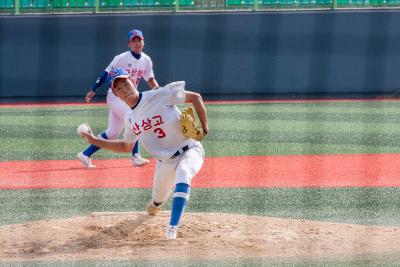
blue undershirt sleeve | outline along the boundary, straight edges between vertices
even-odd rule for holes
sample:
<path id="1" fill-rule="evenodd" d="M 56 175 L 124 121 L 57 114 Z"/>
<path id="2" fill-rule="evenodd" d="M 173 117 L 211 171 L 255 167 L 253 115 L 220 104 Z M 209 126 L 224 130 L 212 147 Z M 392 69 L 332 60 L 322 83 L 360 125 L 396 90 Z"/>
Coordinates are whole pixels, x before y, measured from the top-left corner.
<path id="1" fill-rule="evenodd" d="M 104 71 L 102 74 L 96 81 L 92 88 L 92 91 L 95 92 L 96 92 L 97 89 L 102 85 L 103 85 L 107 78 L 108 72 Z"/>

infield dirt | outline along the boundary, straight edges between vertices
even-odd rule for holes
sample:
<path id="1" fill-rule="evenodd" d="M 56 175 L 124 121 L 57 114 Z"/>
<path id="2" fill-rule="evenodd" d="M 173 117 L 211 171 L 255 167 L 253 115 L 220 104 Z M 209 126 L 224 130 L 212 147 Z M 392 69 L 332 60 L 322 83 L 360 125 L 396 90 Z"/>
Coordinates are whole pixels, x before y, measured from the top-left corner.
<path id="1" fill-rule="evenodd" d="M 241 258 L 247 257 L 308 259 L 329 257 L 337 259 L 343 259 L 366 255 L 400 255 L 400 227 L 384 227 L 289 219 L 215 213 L 187 213 L 183 218 L 177 240 L 164 240 L 164 227 L 168 223 L 169 213 L 163 212 L 158 216 L 150 216 L 141 212 L 111 213 L 94 213 L 84 217 L 35 221 L 19 224 L 0 226 L 0 259 L 4 261 L 37 260 L 103 260 L 108 259 L 143 260 L 171 259 L 176 260 Z"/>

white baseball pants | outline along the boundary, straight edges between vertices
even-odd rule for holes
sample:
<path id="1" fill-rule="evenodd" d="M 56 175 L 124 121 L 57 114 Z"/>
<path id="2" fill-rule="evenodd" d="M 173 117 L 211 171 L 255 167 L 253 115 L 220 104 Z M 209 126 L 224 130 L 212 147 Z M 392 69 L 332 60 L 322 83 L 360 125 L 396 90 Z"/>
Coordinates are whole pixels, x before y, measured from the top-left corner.
<path id="1" fill-rule="evenodd" d="M 167 200 L 171 191 L 175 184 L 184 183 L 190 185 L 193 178 L 200 170 L 204 161 L 205 154 L 202 146 L 200 142 L 197 142 L 187 150 L 175 158 L 169 159 L 157 160 L 153 183 L 152 196 L 153 201 L 157 203 L 162 203 Z"/>

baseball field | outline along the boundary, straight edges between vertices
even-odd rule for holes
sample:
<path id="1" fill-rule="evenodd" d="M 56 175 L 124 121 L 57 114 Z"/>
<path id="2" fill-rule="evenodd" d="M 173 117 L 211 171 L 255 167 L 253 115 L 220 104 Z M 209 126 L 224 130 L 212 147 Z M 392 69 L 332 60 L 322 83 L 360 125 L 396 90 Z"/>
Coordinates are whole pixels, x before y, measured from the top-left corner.
<path id="1" fill-rule="evenodd" d="M 182 220 L 178 240 L 164 240 L 163 228 L 168 221 L 170 204 L 165 205 L 160 216 L 153 217 L 146 215 L 143 208 L 149 199 L 155 161 L 144 167 L 132 167 L 128 154 L 117 154 L 103 150 L 94 156 L 95 170 L 85 170 L 74 156 L 86 147 L 86 143 L 76 134 L 76 127 L 83 122 L 88 122 L 96 133 L 103 131 L 107 124 L 107 107 L 103 104 L 84 104 L 0 105 L 0 264 L 6 266 L 274 266 L 400 266 L 400 101 L 396 99 L 380 100 L 207 102 L 210 132 L 203 142 L 206 153 L 206 159 L 202 169 L 193 181 L 190 201 Z"/>

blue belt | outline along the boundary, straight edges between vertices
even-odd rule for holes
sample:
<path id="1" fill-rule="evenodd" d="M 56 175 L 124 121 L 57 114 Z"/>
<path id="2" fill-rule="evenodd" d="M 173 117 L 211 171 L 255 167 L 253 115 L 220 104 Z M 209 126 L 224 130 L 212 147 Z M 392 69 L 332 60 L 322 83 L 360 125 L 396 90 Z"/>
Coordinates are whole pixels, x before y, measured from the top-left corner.
<path id="1" fill-rule="evenodd" d="M 182 152 L 179 150 L 174 153 L 170 158 L 171 159 L 173 159 L 177 157 L 181 154 L 189 149 L 189 146 L 187 145 L 183 147 L 182 148 Z"/>

